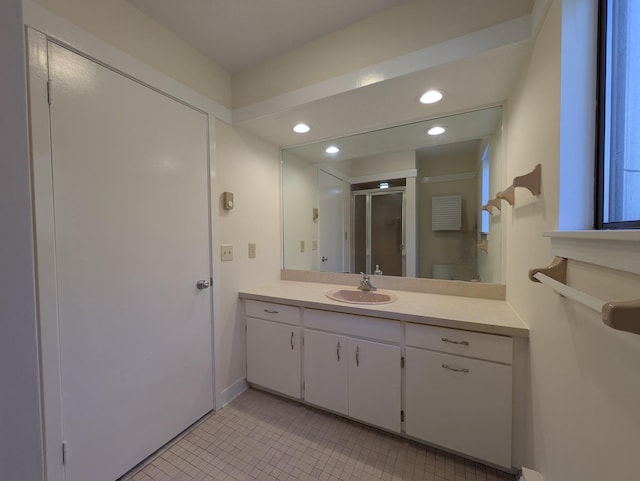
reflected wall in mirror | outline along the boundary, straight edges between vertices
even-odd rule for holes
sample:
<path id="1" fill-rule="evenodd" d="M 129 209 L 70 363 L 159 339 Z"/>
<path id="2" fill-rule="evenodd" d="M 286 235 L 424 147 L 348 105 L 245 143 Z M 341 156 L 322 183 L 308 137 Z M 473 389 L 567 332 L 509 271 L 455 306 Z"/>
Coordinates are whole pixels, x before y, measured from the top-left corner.
<path id="1" fill-rule="evenodd" d="M 499 210 L 492 216 L 481 208 L 502 186 L 502 106 L 473 111 L 286 149 L 282 150 L 284 269 L 378 274 L 497 283 L 502 283 L 502 233 Z M 445 131 L 438 135 L 428 135 L 432 127 L 442 127 Z"/>

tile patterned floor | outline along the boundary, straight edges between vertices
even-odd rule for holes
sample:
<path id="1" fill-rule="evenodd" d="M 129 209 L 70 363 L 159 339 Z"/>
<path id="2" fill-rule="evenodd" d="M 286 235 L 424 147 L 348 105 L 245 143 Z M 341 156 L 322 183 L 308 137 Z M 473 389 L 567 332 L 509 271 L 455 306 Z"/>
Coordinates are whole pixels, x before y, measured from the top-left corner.
<path id="1" fill-rule="evenodd" d="M 434 449 L 322 411 L 251 388 L 222 409 L 208 417 L 166 447 L 136 470 L 123 477 L 121 481 L 343 481 L 369 480 L 453 481 L 513 481 L 515 477 L 478 463 Z"/>

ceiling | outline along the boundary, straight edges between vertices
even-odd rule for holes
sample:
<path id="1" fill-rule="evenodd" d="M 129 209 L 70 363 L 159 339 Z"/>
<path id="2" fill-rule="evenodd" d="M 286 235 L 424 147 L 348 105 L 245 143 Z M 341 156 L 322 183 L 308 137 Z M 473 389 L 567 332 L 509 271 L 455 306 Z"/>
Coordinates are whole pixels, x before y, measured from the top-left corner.
<path id="1" fill-rule="evenodd" d="M 382 78 L 368 85 L 357 79 L 343 88 L 334 88 L 339 77 L 232 111 L 233 124 L 281 147 L 295 146 L 502 104 L 508 98 L 529 53 L 531 32 L 535 30 L 533 14 L 526 21 L 473 35 L 467 35 L 408 55 L 398 64 L 395 59 L 353 73 L 363 76 L 372 75 Z M 126 0 L 131 4 L 208 56 L 231 73 L 254 67 L 313 40 L 396 6 L 416 0 L 193 0 L 186 1 L 163 0 Z M 428 88 L 442 89 L 446 97 L 439 103 L 426 106 L 416 102 L 417 97 Z M 292 133 L 292 125 L 304 121 L 312 126 L 312 132 L 302 135 Z M 404 60 L 403 69 L 396 69 Z M 547 0 L 535 0 L 542 5 Z"/>
<path id="2" fill-rule="evenodd" d="M 381 12 L 390 7 L 405 3 L 411 0 L 191 0 L 187 1 L 165 0 L 129 0 L 127 1 L 186 41 L 232 74 L 264 62 L 285 52 Z"/>

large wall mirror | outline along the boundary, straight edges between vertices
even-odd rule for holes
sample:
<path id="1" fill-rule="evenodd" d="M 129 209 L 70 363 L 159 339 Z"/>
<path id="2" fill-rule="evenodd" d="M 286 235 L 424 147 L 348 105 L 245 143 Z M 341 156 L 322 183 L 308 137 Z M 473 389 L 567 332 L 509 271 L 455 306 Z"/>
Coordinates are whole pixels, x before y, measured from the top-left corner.
<path id="1" fill-rule="evenodd" d="M 481 208 L 502 186 L 502 106 L 492 107 L 285 149 L 282 153 L 284 269 L 357 273 L 362 272 L 413 277 L 502 283 L 502 232 L 499 212 L 492 216 Z"/>

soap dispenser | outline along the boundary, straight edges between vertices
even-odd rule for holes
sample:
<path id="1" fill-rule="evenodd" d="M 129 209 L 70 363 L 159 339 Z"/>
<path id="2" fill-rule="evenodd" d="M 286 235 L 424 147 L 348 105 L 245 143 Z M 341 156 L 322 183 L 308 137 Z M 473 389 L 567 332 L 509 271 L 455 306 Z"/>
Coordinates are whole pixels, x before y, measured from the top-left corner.
<path id="1" fill-rule="evenodd" d="M 376 265 L 375 268 L 374 274 L 377 275 L 381 275 L 384 273 L 380 270 L 379 265 Z"/>

